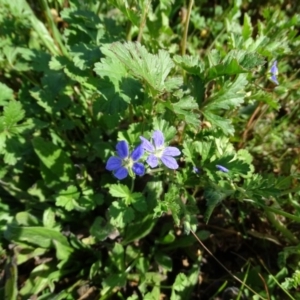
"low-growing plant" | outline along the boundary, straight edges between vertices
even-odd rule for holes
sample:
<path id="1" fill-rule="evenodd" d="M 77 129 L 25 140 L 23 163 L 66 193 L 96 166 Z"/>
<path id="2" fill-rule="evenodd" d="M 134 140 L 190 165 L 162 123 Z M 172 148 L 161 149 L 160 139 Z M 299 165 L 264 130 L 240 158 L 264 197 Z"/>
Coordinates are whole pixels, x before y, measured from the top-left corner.
<path id="1" fill-rule="evenodd" d="M 300 221 L 299 154 L 299 31 L 300 13 L 296 4 L 268 0 L 263 4 L 245 1 L 184 1 L 118 0 L 100 1 L 62 0 L 16 1 L 0 0 L 0 68 L 0 153 L 1 157 L 0 180 L 1 272 L 1 299 L 208 299 L 299 299 L 299 238 L 297 225 Z"/>

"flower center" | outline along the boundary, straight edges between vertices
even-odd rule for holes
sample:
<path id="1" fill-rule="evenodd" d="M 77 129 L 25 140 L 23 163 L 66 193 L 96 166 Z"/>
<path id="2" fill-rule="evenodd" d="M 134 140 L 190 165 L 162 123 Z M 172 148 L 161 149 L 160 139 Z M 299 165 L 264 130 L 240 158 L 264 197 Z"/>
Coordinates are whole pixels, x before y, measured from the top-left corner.
<path id="1" fill-rule="evenodd" d="M 124 159 L 123 160 L 122 165 L 127 169 L 131 169 L 133 165 L 134 161 L 129 157 Z"/>
<path id="2" fill-rule="evenodd" d="M 164 150 L 164 148 L 159 148 L 161 149 L 156 149 L 154 153 L 154 154 L 156 157 L 161 158 L 163 154 Z"/>

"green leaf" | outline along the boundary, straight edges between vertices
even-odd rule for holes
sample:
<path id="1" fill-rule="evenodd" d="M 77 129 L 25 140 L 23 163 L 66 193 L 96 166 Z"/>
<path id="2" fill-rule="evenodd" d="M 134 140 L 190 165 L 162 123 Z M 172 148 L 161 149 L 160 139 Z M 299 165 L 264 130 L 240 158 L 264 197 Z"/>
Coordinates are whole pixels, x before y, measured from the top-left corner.
<path id="1" fill-rule="evenodd" d="M 24 242 L 35 245 L 42 248 L 56 248 L 56 255 L 58 259 L 63 260 L 68 259 L 71 254 L 73 250 L 69 245 L 68 241 L 66 237 L 56 230 L 50 228 L 42 227 L 31 227 L 19 226 L 10 224 L 7 227 L 6 231 L 4 232 L 4 236 L 7 240 L 17 242 Z"/>
<path id="2" fill-rule="evenodd" d="M 206 120 L 210 122 L 213 125 L 218 127 L 222 130 L 225 135 L 233 135 L 234 133 L 234 128 L 231 122 L 231 120 L 221 117 L 214 113 L 207 111 L 203 111 L 203 114 Z"/>
<path id="3" fill-rule="evenodd" d="M 141 212 L 146 210 L 147 209 L 147 205 L 145 199 L 145 197 L 140 193 L 134 192 L 136 193 L 132 193 L 127 186 L 120 184 L 114 184 L 109 186 L 109 192 L 112 196 L 117 198 L 121 198 L 124 200 L 124 204 L 127 206 L 131 204 L 132 204 L 135 209 Z"/>
<path id="4" fill-rule="evenodd" d="M 57 270 L 55 264 L 46 263 L 45 264 L 41 264 L 35 267 L 31 272 L 30 276 L 25 282 L 20 291 L 20 293 L 23 297 L 29 294 L 33 295 L 34 294 L 38 294 L 48 287 L 48 288 L 53 294 L 55 287 L 54 283 L 58 281 L 67 272 L 63 270 Z"/>
<path id="5" fill-rule="evenodd" d="M 199 59 L 197 56 L 190 56 L 186 55 L 182 56 L 176 55 L 173 58 L 174 62 L 186 71 L 191 74 L 199 76 L 203 73 L 204 69 L 204 65 Z"/>
<path id="6" fill-rule="evenodd" d="M 6 85 L 1 82 L 0 83 L 0 106 L 3 106 L 7 104 L 7 100 L 11 100 L 14 99 L 14 94 L 12 89 L 11 89 Z"/>
<path id="7" fill-rule="evenodd" d="M 13 127 L 20 121 L 24 118 L 25 113 L 20 102 L 14 101 L 10 101 L 4 108 L 3 118 L 1 118 L 1 125 L 0 123 L 1 128 L 5 128 L 5 130 L 9 131 L 13 130 Z"/>
<path id="8" fill-rule="evenodd" d="M 15 257 L 7 257 L 7 260 L 5 268 L 5 284 L 4 289 L 5 295 L 5 299 L 16 300 L 18 295 L 18 270 L 17 265 L 15 259 Z"/>
<path id="9" fill-rule="evenodd" d="M 169 53 L 163 50 L 159 50 L 157 54 L 150 54 L 145 47 L 138 43 L 128 42 L 123 44 L 119 42 L 115 42 L 117 43 L 113 43 L 110 49 L 114 54 L 126 67 L 132 75 L 146 82 L 151 88 L 153 90 L 160 93 L 166 89 L 166 79 L 171 70 L 174 66 L 174 64 L 170 57 Z"/>
<path id="10" fill-rule="evenodd" d="M 251 38 L 253 30 L 253 26 L 252 25 L 250 16 L 246 13 L 244 13 L 244 19 L 243 24 L 242 35 L 245 41 L 250 38 Z"/>
<path id="11" fill-rule="evenodd" d="M 172 261 L 170 257 L 170 256 L 167 255 L 160 252 L 158 252 L 154 257 L 155 261 L 162 267 L 167 271 L 172 271 L 173 267 Z"/>
<path id="12" fill-rule="evenodd" d="M 126 273 L 121 273 L 117 274 L 113 274 L 104 279 L 102 282 L 103 287 L 101 291 L 101 295 L 105 295 L 109 290 L 112 290 L 117 287 L 124 287 L 126 284 Z"/>
<path id="13" fill-rule="evenodd" d="M 127 207 L 123 202 L 114 201 L 109 208 L 110 222 L 112 225 L 118 228 L 124 228 L 126 224 L 127 224 L 133 221 L 135 217 L 134 211 L 131 207 Z"/>
<path id="14" fill-rule="evenodd" d="M 127 3 L 129 2 L 126 0 L 109 0 L 109 2 L 121 11 L 135 26 L 139 27 L 140 23 L 140 17 L 142 14 L 142 13 L 140 5 L 134 7 L 130 7 L 131 2 Z M 147 3 L 146 1 L 142 1 L 141 3 Z"/>
<path id="15" fill-rule="evenodd" d="M 97 103 L 99 107 L 99 111 L 110 114 L 110 115 L 124 112 L 128 106 L 128 105 L 124 99 L 128 100 L 128 97 L 124 96 L 124 94 L 120 91 L 118 92 L 112 82 L 105 78 L 106 79 L 101 79 L 99 80 L 98 91 L 101 96 L 100 98 L 96 99 Z"/>
<path id="16" fill-rule="evenodd" d="M 120 198 L 128 198 L 126 197 L 130 196 L 130 191 L 128 187 L 124 185 L 120 184 L 114 184 L 109 186 L 109 192 L 113 197 Z"/>
<path id="17" fill-rule="evenodd" d="M 261 66 L 265 63 L 265 59 L 258 54 L 254 52 L 250 52 L 243 50 L 232 50 L 223 58 L 222 62 L 218 62 L 209 68 L 204 71 L 202 76 L 205 76 L 205 81 L 207 82 L 218 77 L 226 75 L 228 76 L 233 75 L 237 75 L 241 73 L 248 73 L 254 68 Z"/>
<path id="18" fill-rule="evenodd" d="M 96 74 L 103 78 L 105 77 L 109 78 L 115 86 L 125 77 L 129 74 L 128 73 L 123 63 L 115 57 L 111 57 L 113 56 L 108 46 L 106 45 L 101 48 L 102 53 L 106 55 L 110 55 L 110 57 L 105 57 L 101 59 L 101 62 L 97 63 L 95 63 L 95 67 L 94 70 Z"/>
<path id="19" fill-rule="evenodd" d="M 75 170 L 72 162 L 64 150 L 50 142 L 45 140 L 41 137 L 37 137 L 32 140 L 33 147 L 35 152 L 38 156 L 43 165 L 47 168 L 56 179 L 62 182 L 66 182 L 70 183 L 75 177 Z"/>
<path id="20" fill-rule="evenodd" d="M 214 92 L 208 99 L 202 111 L 203 114 L 208 121 L 212 124 L 219 127 L 226 134 L 233 134 L 234 130 L 230 120 L 222 117 L 218 116 L 220 110 L 236 109 L 244 100 L 245 94 L 246 94 L 244 89 L 247 83 L 246 76 L 247 75 L 241 74 L 233 81 L 228 81 L 222 86 L 220 90 Z"/>
<path id="21" fill-rule="evenodd" d="M 228 61 L 225 63 L 218 64 L 212 67 L 206 71 L 207 73 L 206 77 L 205 78 L 206 82 L 211 81 L 211 80 L 221 76 L 228 75 L 228 76 L 233 75 L 235 75 L 241 73 L 246 73 L 247 71 L 239 65 L 237 59 L 233 59 L 229 61 Z"/>
<path id="22" fill-rule="evenodd" d="M 204 218 L 206 223 L 208 222 L 211 215 L 216 206 L 221 203 L 221 202 L 226 196 L 226 194 L 219 190 L 213 188 L 209 188 L 205 190 L 204 195 L 205 200 L 206 198 L 207 208 Z"/>
<path id="23" fill-rule="evenodd" d="M 77 200 L 79 199 L 80 195 L 76 187 L 77 186 L 69 186 L 64 190 L 60 191 L 59 195 L 56 198 L 56 205 L 59 206 L 63 207 L 68 211 L 70 211 L 78 207 L 79 207 Z"/>
<path id="24" fill-rule="evenodd" d="M 199 275 L 200 270 L 198 266 L 198 263 L 195 263 L 189 271 L 187 275 L 183 273 L 179 273 L 176 277 L 175 281 L 172 288 L 171 300 L 190 299 L 191 299 L 194 288 L 197 283 Z"/>
<path id="25" fill-rule="evenodd" d="M 208 98 L 207 103 L 204 107 L 206 111 L 210 111 L 218 109 L 223 109 L 227 110 L 233 108 L 237 108 L 244 100 L 245 93 L 244 88 L 246 86 L 247 82 L 246 76 L 244 74 L 240 74 L 234 81 L 228 81 L 223 85 L 219 91 L 213 93 L 213 95 Z"/>
<path id="26" fill-rule="evenodd" d="M 96 217 L 91 227 L 90 228 L 90 234 L 100 241 L 103 241 L 115 230 L 112 225 L 107 222 L 104 218 L 100 217 Z"/>
<path id="27" fill-rule="evenodd" d="M 126 229 L 122 243 L 124 245 L 126 245 L 130 243 L 135 240 L 139 240 L 146 236 L 150 233 L 157 222 L 157 219 L 153 218 L 154 217 L 150 214 L 149 214 L 138 220 L 137 221 L 131 222 L 126 226 Z"/>
<path id="28" fill-rule="evenodd" d="M 167 107 L 171 110 L 176 114 L 188 124 L 198 127 L 199 125 L 199 115 L 192 111 L 198 109 L 198 105 L 193 97 L 186 97 L 182 99 L 175 103 L 166 102 L 165 105 Z"/>

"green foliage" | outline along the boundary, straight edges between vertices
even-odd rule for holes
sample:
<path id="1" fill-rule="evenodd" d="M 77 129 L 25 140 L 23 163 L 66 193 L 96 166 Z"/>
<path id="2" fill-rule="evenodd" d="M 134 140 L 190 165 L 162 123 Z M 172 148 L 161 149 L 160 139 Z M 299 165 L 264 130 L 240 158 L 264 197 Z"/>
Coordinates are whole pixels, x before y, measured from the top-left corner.
<path id="1" fill-rule="evenodd" d="M 245 283 L 235 288 L 250 299 L 299 299 L 299 243 L 297 229 L 300 218 L 299 195 L 299 79 L 298 68 L 300 10 L 296 4 L 270 1 L 258 5 L 253 1 L 220 1 L 212 5 L 210 1 L 173 1 L 70 0 L 12 1 L 2 0 L 0 7 L 0 154 L 2 161 L 0 169 L 0 209 L 1 299 L 144 299 L 209 299 L 225 297 L 237 283 L 230 280 L 195 240 L 196 235 L 226 267 Z M 270 67 L 277 61 L 279 86 L 270 79 Z M 140 136 L 149 141 L 139 159 L 136 152 L 141 143 Z M 129 144 L 129 154 L 121 147 L 120 140 Z M 121 183 L 117 178 L 125 170 Z"/>

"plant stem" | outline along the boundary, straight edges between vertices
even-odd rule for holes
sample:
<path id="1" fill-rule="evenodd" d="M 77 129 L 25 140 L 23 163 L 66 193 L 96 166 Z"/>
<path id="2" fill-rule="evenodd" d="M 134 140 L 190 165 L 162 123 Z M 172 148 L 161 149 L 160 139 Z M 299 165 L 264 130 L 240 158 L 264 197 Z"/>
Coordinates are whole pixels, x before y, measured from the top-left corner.
<path id="1" fill-rule="evenodd" d="M 194 0 L 190 0 L 188 8 L 185 22 L 184 27 L 184 31 L 182 40 L 181 51 L 182 56 L 186 54 L 187 38 L 189 24 L 190 18 L 191 13 L 193 4 L 194 4 Z"/>
<path id="2" fill-rule="evenodd" d="M 59 47 L 61 51 L 64 56 L 69 57 L 69 54 L 67 50 L 62 41 L 61 35 L 54 21 L 49 8 L 48 4 L 46 0 L 39 0 L 42 8 L 44 10 L 49 27 L 50 27 L 55 40 Z"/>
<path id="3" fill-rule="evenodd" d="M 144 5 L 143 13 L 139 29 L 139 31 L 137 39 L 138 42 L 141 43 L 143 31 L 144 27 L 145 27 L 147 14 L 151 3 L 151 0 L 148 0 L 148 3 Z"/>
<path id="4" fill-rule="evenodd" d="M 134 188 L 134 179 L 132 176 L 131 181 L 131 186 L 130 191 L 133 192 Z"/>

